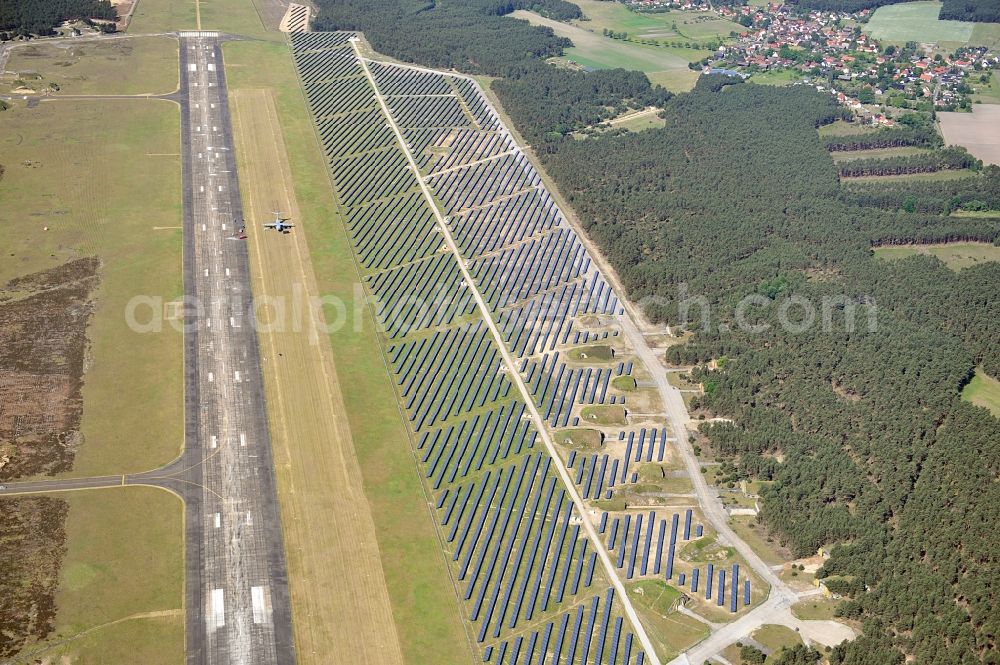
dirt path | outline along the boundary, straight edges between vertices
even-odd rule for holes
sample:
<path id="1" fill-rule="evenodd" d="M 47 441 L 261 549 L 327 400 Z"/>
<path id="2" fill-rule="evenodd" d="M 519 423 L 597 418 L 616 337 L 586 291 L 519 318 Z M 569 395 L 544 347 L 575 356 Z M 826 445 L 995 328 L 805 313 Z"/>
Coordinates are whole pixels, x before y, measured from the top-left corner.
<path id="1" fill-rule="evenodd" d="M 362 485 L 362 477 L 328 339 L 310 315 L 306 300 L 319 295 L 306 241 L 310 219 L 301 219 L 292 189 L 291 176 L 273 97 L 269 90 L 243 90 L 230 93 L 254 280 L 254 293 L 286 302 L 285 329 L 259 329 L 286 542 L 297 656 L 300 663 L 338 663 L 392 665 L 403 660 L 385 581 L 373 518 Z M 286 214 L 296 226 L 289 235 L 281 235 L 261 227 L 274 209 Z M 304 314 L 298 322 L 293 318 L 296 301 Z"/>

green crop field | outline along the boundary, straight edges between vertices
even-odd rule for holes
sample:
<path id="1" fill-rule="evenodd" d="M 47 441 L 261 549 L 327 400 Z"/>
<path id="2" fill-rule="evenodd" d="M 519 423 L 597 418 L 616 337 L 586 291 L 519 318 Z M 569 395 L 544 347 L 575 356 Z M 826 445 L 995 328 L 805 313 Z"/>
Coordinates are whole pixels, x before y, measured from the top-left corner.
<path id="1" fill-rule="evenodd" d="M 978 406 L 984 407 L 992 412 L 995 417 L 1000 418 L 1000 382 L 978 368 L 974 377 L 964 389 L 962 393 L 962 398 Z"/>
<path id="2" fill-rule="evenodd" d="M 183 439 L 182 336 L 165 321 L 160 332 L 136 333 L 127 326 L 125 314 L 131 298 L 143 295 L 169 302 L 181 295 L 181 186 L 178 107 L 169 101 L 133 100 L 68 100 L 47 101 L 32 109 L 19 104 L 4 113 L 4 132 L 0 140 L 0 161 L 7 167 L 0 184 L 0 226 L 18 231 L 6 234 L 0 281 L 56 266 L 82 256 L 98 256 L 101 261 L 97 306 L 88 330 L 90 360 L 84 377 L 82 435 L 73 475 L 142 471 L 160 466 L 179 454 Z M 146 307 L 141 316 L 154 315 Z"/>
<path id="3" fill-rule="evenodd" d="M 911 41 L 922 43 L 946 43 L 958 45 L 970 43 L 974 33 L 974 24 L 970 22 L 956 21 L 941 21 L 938 17 L 942 3 L 920 1 L 881 6 L 872 16 L 864 30 L 879 40 L 896 43 Z M 987 35 L 980 30 L 981 37 Z"/>
<path id="4" fill-rule="evenodd" d="M 177 54 L 178 47 L 176 39 L 165 37 L 143 37 L 95 42 L 38 42 L 16 47 L 12 50 L 7 69 L 16 72 L 30 72 L 40 75 L 42 79 L 26 78 L 23 84 L 37 91 L 50 90 L 50 94 L 105 95 L 165 94 L 175 91 L 178 85 Z M 58 86 L 58 92 L 52 91 L 51 85 Z"/>
<path id="5" fill-rule="evenodd" d="M 886 260 L 895 260 L 919 254 L 935 256 L 941 260 L 952 270 L 960 270 L 983 262 L 994 261 L 1000 261 L 1000 247 L 986 243 L 944 243 L 944 244 L 888 246 L 879 247 L 874 250 L 876 256 Z"/>
<path id="6" fill-rule="evenodd" d="M 67 548 L 56 596 L 57 612 L 54 631 L 44 642 L 28 647 L 27 652 L 46 662 L 100 663 L 141 663 L 153 665 L 170 665 L 184 661 L 184 593 L 183 506 L 178 497 L 157 488 L 131 487 L 53 494 L 70 504 L 66 524 Z"/>

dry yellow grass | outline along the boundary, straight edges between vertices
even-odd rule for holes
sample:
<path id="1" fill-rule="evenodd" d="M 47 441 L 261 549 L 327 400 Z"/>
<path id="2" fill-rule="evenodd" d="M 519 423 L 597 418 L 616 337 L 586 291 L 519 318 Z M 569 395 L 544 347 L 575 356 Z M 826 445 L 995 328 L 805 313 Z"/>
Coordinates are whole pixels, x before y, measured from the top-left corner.
<path id="1" fill-rule="evenodd" d="M 300 329 L 260 333 L 260 339 L 288 562 L 297 654 L 300 663 L 402 663 L 403 659 L 381 562 L 373 518 L 362 485 L 362 477 L 328 340 L 307 314 Z M 230 92 L 242 192 L 248 229 L 254 293 L 287 300 L 319 295 L 306 240 L 307 231 L 299 215 L 277 112 L 270 90 L 245 90 Z M 298 224 L 290 235 L 280 235 L 262 228 L 274 209 L 279 209 Z"/>

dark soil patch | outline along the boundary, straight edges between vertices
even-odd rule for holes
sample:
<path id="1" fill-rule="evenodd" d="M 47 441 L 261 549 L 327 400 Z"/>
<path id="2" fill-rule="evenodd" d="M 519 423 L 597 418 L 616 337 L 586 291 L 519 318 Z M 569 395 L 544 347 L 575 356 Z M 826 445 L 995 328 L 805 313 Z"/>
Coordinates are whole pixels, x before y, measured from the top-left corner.
<path id="1" fill-rule="evenodd" d="M 83 409 L 81 391 L 87 346 L 86 329 L 94 308 L 92 294 L 96 287 L 99 262 L 96 258 L 82 258 L 58 267 L 12 280 L 0 292 L 0 481 L 40 474 L 50 475 L 70 470 L 80 439 L 79 427 Z"/>
<path id="2" fill-rule="evenodd" d="M 44 497 L 0 499 L 0 591 L 0 659 L 9 658 L 18 654 L 23 648 L 44 638 L 53 630 L 56 613 L 55 594 L 59 580 L 59 571 L 65 552 L 65 526 L 68 504 L 63 500 Z"/>

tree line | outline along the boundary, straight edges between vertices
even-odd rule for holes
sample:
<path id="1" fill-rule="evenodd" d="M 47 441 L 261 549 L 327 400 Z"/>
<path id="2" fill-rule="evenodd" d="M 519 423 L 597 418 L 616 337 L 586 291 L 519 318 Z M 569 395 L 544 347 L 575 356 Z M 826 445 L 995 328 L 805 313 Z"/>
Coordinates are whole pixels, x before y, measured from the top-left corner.
<path id="1" fill-rule="evenodd" d="M 1000 22 L 1000 0 L 944 0 L 939 16 L 940 20 L 954 20 L 980 22 Z"/>
<path id="2" fill-rule="evenodd" d="M 68 20 L 76 20 L 99 19 L 112 21 L 117 20 L 117 12 L 108 0 L 4 0 L 0 5 L 0 40 L 33 35 L 44 36 L 54 34 L 54 28 Z"/>
<path id="3" fill-rule="evenodd" d="M 982 168 L 982 162 L 968 153 L 964 148 L 953 146 L 923 154 L 903 155 L 845 161 L 838 164 L 839 176 L 844 177 L 907 175 L 921 173 L 931 173 L 943 170 L 970 169 L 977 171 Z"/>

